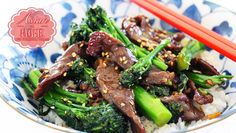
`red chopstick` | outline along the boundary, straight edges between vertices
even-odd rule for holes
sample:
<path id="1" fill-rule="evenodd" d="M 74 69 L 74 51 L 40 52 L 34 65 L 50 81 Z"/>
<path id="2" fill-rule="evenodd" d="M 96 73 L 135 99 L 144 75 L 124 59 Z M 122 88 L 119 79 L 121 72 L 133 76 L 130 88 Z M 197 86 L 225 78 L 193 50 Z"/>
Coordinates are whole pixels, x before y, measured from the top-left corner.
<path id="1" fill-rule="evenodd" d="M 152 0 L 130 0 L 135 3 L 141 7 L 147 10 L 166 22 L 196 39 L 203 43 L 209 47 L 215 50 L 229 58 L 233 60 L 234 61 L 236 61 L 236 44 L 233 43 L 214 32 L 207 29 L 189 18 L 183 15 L 177 13 L 171 10 L 157 2 Z"/>

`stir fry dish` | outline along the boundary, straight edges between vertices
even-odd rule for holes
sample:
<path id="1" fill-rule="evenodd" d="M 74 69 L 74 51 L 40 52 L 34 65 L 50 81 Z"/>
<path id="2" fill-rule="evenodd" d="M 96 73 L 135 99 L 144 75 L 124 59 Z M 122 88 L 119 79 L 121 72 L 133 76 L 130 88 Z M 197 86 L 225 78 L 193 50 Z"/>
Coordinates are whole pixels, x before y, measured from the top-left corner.
<path id="1" fill-rule="evenodd" d="M 221 74 L 210 64 L 198 56 L 204 50 L 205 46 L 201 43 L 195 40 L 186 37 L 184 33 L 172 33 L 156 28 L 151 27 L 149 20 L 146 16 L 140 15 L 133 17 L 129 17 L 124 19 L 121 26 L 117 26 L 113 19 L 108 16 L 104 9 L 99 6 L 88 9 L 85 17 L 80 24 L 72 23 L 70 35 L 68 40 L 61 45 L 65 53 L 50 67 L 31 70 L 28 75 L 22 81 L 22 85 L 30 98 L 38 103 L 38 115 L 45 116 L 52 110 L 65 122 L 67 126 L 80 131 L 100 133 L 127 133 L 130 126 L 133 133 L 145 133 L 145 128 L 140 117 L 144 117 L 152 121 L 159 127 L 171 123 L 176 123 L 180 119 L 187 122 L 195 121 L 207 118 L 200 106 L 214 102 L 213 96 L 209 91 L 212 87 L 222 85 L 226 80 L 230 80 L 233 76 Z"/>

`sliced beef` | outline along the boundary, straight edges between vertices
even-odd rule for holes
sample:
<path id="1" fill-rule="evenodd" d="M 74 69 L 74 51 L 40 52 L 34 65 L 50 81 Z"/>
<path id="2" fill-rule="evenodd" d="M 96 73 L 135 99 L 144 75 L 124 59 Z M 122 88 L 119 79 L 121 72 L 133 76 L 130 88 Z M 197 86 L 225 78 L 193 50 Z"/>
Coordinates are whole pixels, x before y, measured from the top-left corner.
<path id="1" fill-rule="evenodd" d="M 157 45 L 157 44 L 161 42 L 161 40 L 168 38 L 172 38 L 171 45 L 167 46 L 167 49 L 178 52 L 183 48 L 181 47 L 183 46 L 179 45 L 179 41 L 180 41 L 184 38 L 184 34 L 180 33 L 174 35 L 173 37 L 168 35 L 166 31 L 162 30 L 153 29 L 151 26 L 149 21 L 147 17 L 143 15 L 138 15 L 140 16 L 126 18 L 123 20 L 122 27 L 125 31 L 130 40 L 131 40 L 136 43 L 140 44 L 141 47 L 145 47 L 150 50 L 154 49 Z"/>
<path id="2" fill-rule="evenodd" d="M 120 71 L 115 68 L 114 64 L 111 63 L 107 60 L 99 60 L 99 62 L 98 66 L 96 70 L 97 84 L 101 93 L 102 93 L 103 98 L 109 102 L 109 103 L 113 104 L 130 119 L 132 127 L 133 132 L 138 133 L 145 133 L 145 130 L 138 115 L 137 114 L 135 108 L 134 99 L 134 95 L 131 89 L 122 87 L 119 82 Z"/>
<path id="3" fill-rule="evenodd" d="M 173 51 L 168 50 L 164 50 L 166 49 L 162 50 L 159 54 L 158 52 L 158 58 L 164 61 L 168 66 L 168 70 L 175 71 L 177 67 L 176 68 L 177 60 L 177 56 L 173 53 L 171 52 Z"/>
<path id="4" fill-rule="evenodd" d="M 200 71 L 204 74 L 209 75 L 217 75 L 221 74 L 216 70 L 216 68 L 207 62 L 200 58 L 196 58 L 192 59 L 191 63 L 191 67 L 190 65 L 191 69 L 192 69 Z"/>
<path id="5" fill-rule="evenodd" d="M 162 71 L 158 69 L 152 68 L 148 73 L 146 77 L 143 79 L 142 84 L 149 86 L 154 85 L 172 85 L 172 81 L 173 81 L 175 77 L 175 73 L 174 72 Z"/>
<path id="6" fill-rule="evenodd" d="M 118 40 L 103 32 L 95 32 L 91 34 L 90 39 L 88 43 L 87 53 L 92 56 L 94 56 L 98 57 L 101 55 L 104 57 L 110 58 L 113 61 L 119 66 L 124 69 L 126 69 L 133 65 L 136 60 L 135 58 L 129 49 L 125 48 L 121 41 Z"/>
<path id="7" fill-rule="evenodd" d="M 198 120 L 204 117 L 205 116 L 203 112 L 195 107 L 192 102 L 185 94 L 181 93 L 175 93 L 170 96 L 162 97 L 161 100 L 163 103 L 172 103 L 176 102 L 180 103 L 183 109 L 183 115 L 181 117 L 183 120 L 188 121 Z"/>
<path id="8" fill-rule="evenodd" d="M 205 94 L 198 89 L 196 87 L 194 82 L 190 80 L 189 80 L 187 85 L 187 89 L 183 91 L 185 92 L 184 93 L 187 95 L 197 103 L 201 105 L 211 103 L 213 102 L 213 97 L 210 93 L 206 94 Z"/>
<path id="9" fill-rule="evenodd" d="M 56 81 L 62 78 L 66 75 L 66 72 L 70 69 L 72 62 L 76 60 L 78 57 L 78 55 L 83 56 L 85 55 L 85 49 L 84 49 L 79 46 L 84 45 L 84 42 L 80 42 L 78 43 L 73 45 L 68 48 L 62 56 L 51 68 L 47 69 L 45 69 L 40 78 L 39 84 L 34 93 L 34 98 L 37 98 L 35 99 L 42 97 L 48 90 L 50 85 Z"/>

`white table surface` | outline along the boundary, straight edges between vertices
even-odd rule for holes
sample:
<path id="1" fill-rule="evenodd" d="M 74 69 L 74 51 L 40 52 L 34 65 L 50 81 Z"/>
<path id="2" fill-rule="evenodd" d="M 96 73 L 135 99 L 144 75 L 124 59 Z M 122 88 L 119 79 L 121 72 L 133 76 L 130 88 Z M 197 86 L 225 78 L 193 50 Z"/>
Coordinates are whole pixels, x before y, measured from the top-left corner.
<path id="1" fill-rule="evenodd" d="M 8 105 L 0 98 L 0 133 L 17 133 L 15 132 L 24 133 L 33 133 L 31 132 L 38 133 L 62 133 L 62 132 L 55 130 L 39 124 L 23 116 L 17 112 Z M 4 34 L 4 32 L 8 30 L 7 25 L 8 21 L 10 20 L 10 16 L 15 13 L 20 9 L 22 8 L 33 7 L 42 7 L 51 3 L 58 1 L 59 0 L 4 0 L 6 1 L 1 1 L 0 8 L 0 25 L 1 29 L 0 32 L 0 36 Z M 190 133 L 224 133 L 222 132 L 229 133 L 235 133 L 236 131 L 236 125 L 235 127 L 236 119 L 236 114 L 234 114 L 234 115 L 222 121 L 217 123 L 213 126 L 209 126 L 192 132 Z M 208 0 L 217 3 L 231 10 L 236 12 L 236 7 L 235 9 L 236 2 L 232 0 Z"/>

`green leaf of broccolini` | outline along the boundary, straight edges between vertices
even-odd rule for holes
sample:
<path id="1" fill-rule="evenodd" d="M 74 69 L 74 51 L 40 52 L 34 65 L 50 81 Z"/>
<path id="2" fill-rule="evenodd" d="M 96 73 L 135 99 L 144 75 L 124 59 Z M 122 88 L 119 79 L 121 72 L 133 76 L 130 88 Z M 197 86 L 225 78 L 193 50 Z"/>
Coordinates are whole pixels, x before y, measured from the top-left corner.
<path id="1" fill-rule="evenodd" d="M 178 55 L 177 58 L 177 64 L 178 70 L 182 71 L 183 70 L 188 70 L 190 65 L 191 59 L 197 54 L 205 48 L 203 44 L 198 41 L 194 40 L 192 41 L 184 47 Z"/>

